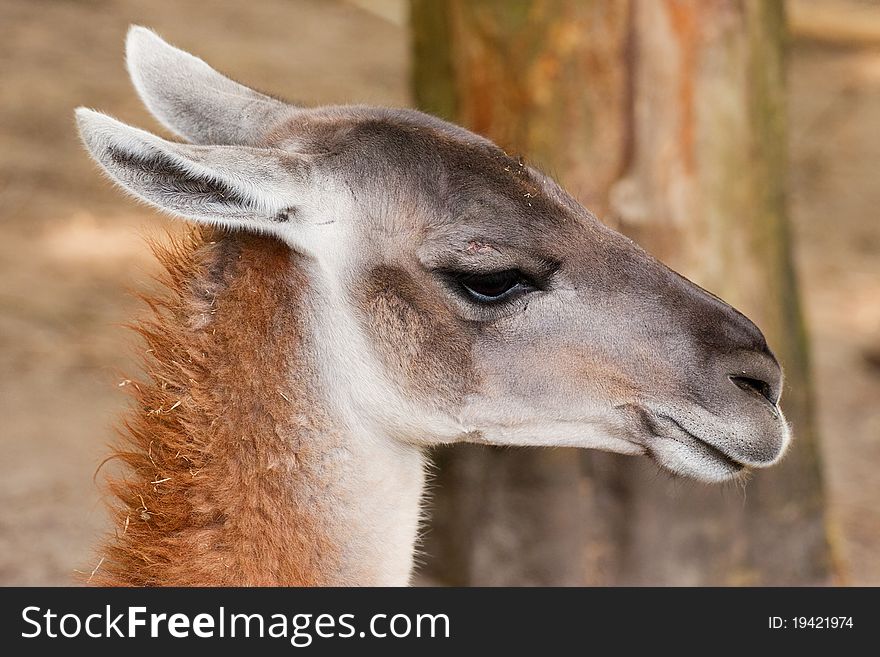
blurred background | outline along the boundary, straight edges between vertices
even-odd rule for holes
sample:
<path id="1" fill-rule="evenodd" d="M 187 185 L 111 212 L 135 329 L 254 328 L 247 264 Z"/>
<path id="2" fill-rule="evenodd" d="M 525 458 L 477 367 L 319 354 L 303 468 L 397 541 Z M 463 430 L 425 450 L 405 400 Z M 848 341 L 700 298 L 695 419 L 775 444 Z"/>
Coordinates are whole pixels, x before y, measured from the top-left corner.
<path id="1" fill-rule="evenodd" d="M 672 479 L 644 459 L 568 450 L 499 450 L 466 447 L 440 452 L 421 570 L 423 581 L 448 584 L 815 584 L 880 585 L 880 184 L 880 3 L 870 0 L 510 0 L 286 0 L 183 2 L 176 0 L 1 0 L 0 5 L 0 524 L 0 585 L 65 585 L 96 567 L 91 548 L 108 526 L 93 475 L 114 436 L 114 421 L 128 400 L 117 384 L 133 369 L 139 345 L 123 326 L 141 310 L 130 291 L 149 288 L 156 267 L 143 238 L 182 228 L 125 198 L 98 174 L 76 139 L 71 110 L 85 104 L 161 134 L 131 89 L 123 64 L 123 40 L 129 23 L 143 24 L 246 84 L 304 104 L 361 103 L 420 107 L 480 131 L 552 173 L 596 214 L 699 283 L 743 309 L 761 326 L 787 370 L 784 406 L 797 440 L 782 465 L 754 476 L 746 487 L 709 487 Z"/>

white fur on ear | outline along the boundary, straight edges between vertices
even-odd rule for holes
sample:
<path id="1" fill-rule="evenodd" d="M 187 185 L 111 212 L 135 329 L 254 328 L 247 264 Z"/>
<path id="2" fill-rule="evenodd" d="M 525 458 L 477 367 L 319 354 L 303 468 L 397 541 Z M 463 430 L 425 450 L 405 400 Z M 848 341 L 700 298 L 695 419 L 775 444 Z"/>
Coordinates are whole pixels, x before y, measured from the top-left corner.
<path id="1" fill-rule="evenodd" d="M 191 142 L 199 144 L 231 144 L 256 145 L 281 119 L 297 111 L 295 107 L 250 89 L 220 74 L 202 60 L 170 45 L 149 29 L 133 25 L 129 30 L 126 43 L 126 62 L 131 79 L 141 99 L 152 114 L 169 130 Z"/>
<path id="2" fill-rule="evenodd" d="M 112 179 L 135 196 L 162 210 L 204 223 L 242 228 L 281 235 L 287 225 L 295 222 L 298 209 L 304 202 L 311 168 L 304 160 L 277 149 L 260 149 L 242 146 L 201 146 L 169 142 L 150 133 L 124 124 L 104 114 L 84 108 L 77 108 L 76 117 L 82 140 L 92 156 Z"/>

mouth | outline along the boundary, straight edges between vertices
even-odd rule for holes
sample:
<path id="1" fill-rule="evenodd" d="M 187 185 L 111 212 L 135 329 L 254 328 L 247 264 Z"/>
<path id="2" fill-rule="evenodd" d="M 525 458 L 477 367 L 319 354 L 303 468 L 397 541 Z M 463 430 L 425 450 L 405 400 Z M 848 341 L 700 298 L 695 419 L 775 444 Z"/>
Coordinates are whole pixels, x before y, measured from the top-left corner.
<path id="1" fill-rule="evenodd" d="M 665 469 L 676 474 L 711 483 L 717 483 L 732 480 L 747 472 L 748 466 L 708 443 L 686 429 L 672 417 L 659 413 L 650 414 L 645 411 L 643 418 L 652 438 L 646 443 L 646 448 L 652 459 Z"/>

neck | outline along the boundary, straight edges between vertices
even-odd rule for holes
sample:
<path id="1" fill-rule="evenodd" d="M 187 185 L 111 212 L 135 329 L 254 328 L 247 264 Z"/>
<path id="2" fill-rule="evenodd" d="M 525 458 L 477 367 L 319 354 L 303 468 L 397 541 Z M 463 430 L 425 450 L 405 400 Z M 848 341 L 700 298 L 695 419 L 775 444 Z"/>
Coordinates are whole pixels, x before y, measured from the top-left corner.
<path id="1" fill-rule="evenodd" d="M 130 585 L 401 585 L 409 583 L 423 482 L 423 458 L 419 450 L 382 435 L 339 414 L 321 391 L 325 383 L 307 348 L 308 324 L 301 315 L 309 285 L 289 248 L 272 239 L 235 234 L 216 239 L 191 238 L 190 243 L 159 255 L 168 270 L 167 296 L 150 301 L 158 317 L 137 327 L 149 345 L 146 368 L 151 380 L 130 384 L 137 404 L 126 423 L 128 445 L 115 454 L 129 468 L 124 477 L 111 481 L 117 525 L 115 536 L 103 546 L 101 566 L 92 579 L 95 583 Z"/>

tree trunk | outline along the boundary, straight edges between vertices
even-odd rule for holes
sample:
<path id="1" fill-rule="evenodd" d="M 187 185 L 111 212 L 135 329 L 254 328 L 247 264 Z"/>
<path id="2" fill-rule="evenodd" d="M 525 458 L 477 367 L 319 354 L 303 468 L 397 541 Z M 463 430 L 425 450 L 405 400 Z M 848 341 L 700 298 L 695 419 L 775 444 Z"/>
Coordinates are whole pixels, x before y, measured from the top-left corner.
<path id="1" fill-rule="evenodd" d="M 585 205 L 680 272 L 740 308 L 761 327 L 787 372 L 783 405 L 796 439 L 783 463 L 753 476 L 746 489 L 712 487 L 662 476 L 647 459 L 573 450 L 499 450 L 462 446 L 439 452 L 433 530 L 427 538 L 428 572 L 440 580 L 458 584 L 780 585 L 828 582 L 830 571 L 817 436 L 812 416 L 806 341 L 799 307 L 785 215 L 784 17 L 781 3 L 758 0 L 512 0 L 412 0 L 415 95 L 422 108 L 460 122 L 550 172 Z"/>

